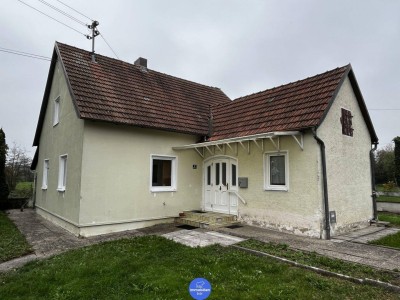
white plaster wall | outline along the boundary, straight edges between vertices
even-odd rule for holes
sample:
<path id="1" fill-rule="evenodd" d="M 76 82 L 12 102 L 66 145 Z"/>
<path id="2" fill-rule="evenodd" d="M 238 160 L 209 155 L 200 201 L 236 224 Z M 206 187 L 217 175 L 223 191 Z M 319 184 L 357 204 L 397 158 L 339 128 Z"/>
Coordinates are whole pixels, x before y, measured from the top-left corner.
<path id="1" fill-rule="evenodd" d="M 50 93 L 39 144 L 39 154 L 37 168 L 37 176 L 36 205 L 52 213 L 72 222 L 78 223 L 79 217 L 80 181 L 83 133 L 83 121 L 78 118 L 76 113 L 63 71 L 58 61 L 55 70 Z M 68 154 L 66 188 L 65 192 L 57 192 L 59 165 L 59 155 Z M 59 124 L 53 127 L 53 122 L 54 100 L 60 95 L 60 107 Z M 43 167 L 44 159 L 49 159 L 48 186 L 47 190 L 42 189 Z"/>
<path id="2" fill-rule="evenodd" d="M 277 151 L 269 140 L 264 140 L 264 150 L 259 149 L 252 141 L 250 145 L 250 154 L 239 145 L 237 153 L 235 145 L 233 151 L 227 148 L 222 152 L 216 151 L 216 155 L 224 154 L 238 158 L 238 177 L 248 177 L 248 188 L 239 188 L 239 194 L 247 201 L 246 205 L 239 201 L 239 216 L 241 220 L 253 225 L 272 228 L 320 238 L 322 217 L 322 203 L 320 175 L 319 147 L 311 134 L 307 132 L 304 136 L 304 149 L 303 151 L 291 136 L 280 137 L 280 150 L 289 152 L 289 191 L 272 191 L 264 189 L 264 153 Z M 247 147 L 247 142 L 243 144 Z"/>
<path id="3" fill-rule="evenodd" d="M 160 220 L 170 217 L 175 217 L 184 210 L 200 209 L 202 193 L 202 159 L 194 150 L 186 151 L 173 151 L 172 147 L 196 142 L 196 137 L 190 135 L 104 123 L 85 121 L 82 175 L 81 206 L 79 224 L 86 227 L 90 225 L 98 226 L 103 225 L 103 233 L 122 230 L 127 228 L 142 226 L 148 221 Z M 150 192 L 150 164 L 151 154 L 177 156 L 177 190 L 173 192 Z M 121 226 L 111 226 L 124 223 L 131 225 Z M 193 165 L 197 165 L 197 169 L 193 169 Z M 99 230 L 91 230 L 95 233 Z M 132 225 L 136 221 L 137 225 Z"/>
<path id="4" fill-rule="evenodd" d="M 371 138 L 368 130 L 363 118 L 348 77 L 344 82 L 338 94 L 325 119 L 318 130 L 318 135 L 324 142 L 326 146 L 327 170 L 329 201 L 329 207 L 330 211 L 336 211 L 337 224 L 331 224 L 333 235 L 361 226 L 368 226 L 368 221 L 373 215 L 371 193 L 371 177 L 369 152 L 371 148 Z M 353 116 L 352 120 L 354 132 L 352 137 L 347 136 L 342 134 L 342 128 L 340 120 L 341 114 L 341 107 L 350 110 Z"/>

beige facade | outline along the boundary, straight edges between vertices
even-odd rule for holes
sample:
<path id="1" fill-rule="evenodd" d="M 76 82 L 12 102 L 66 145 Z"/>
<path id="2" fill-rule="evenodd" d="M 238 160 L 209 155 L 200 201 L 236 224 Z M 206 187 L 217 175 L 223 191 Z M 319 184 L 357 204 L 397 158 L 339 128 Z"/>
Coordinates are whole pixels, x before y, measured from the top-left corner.
<path id="1" fill-rule="evenodd" d="M 238 165 L 238 176 L 248 178 L 248 188 L 239 188 L 238 192 L 246 202 L 239 201 L 238 215 L 241 220 L 252 225 L 292 232 L 298 234 L 324 238 L 324 224 L 325 214 L 324 210 L 322 165 L 320 147 L 310 130 L 303 134 L 304 140 L 303 149 L 296 143 L 292 136 L 280 136 L 279 141 L 279 150 L 267 139 L 263 139 L 263 148 L 250 141 L 250 148 L 243 147 L 238 144 L 232 148 L 224 147 L 220 150 L 215 149 L 215 158 L 219 159 L 225 155 L 237 159 Z M 346 78 L 324 120 L 316 134 L 325 142 L 328 189 L 329 211 L 336 212 L 336 222 L 331 222 L 331 236 L 357 228 L 369 225 L 369 221 L 373 218 L 371 190 L 371 178 L 369 152 L 371 148 L 371 138 L 350 82 L 348 78 Z M 267 168 L 265 158 L 268 153 L 287 153 L 288 159 L 288 190 L 268 190 L 265 186 Z M 352 120 L 354 132 L 353 138 L 342 134 L 341 115 L 341 107 L 350 110 L 353 116 Z M 213 155 L 206 151 L 206 160 L 212 159 Z M 275 137 L 276 145 L 279 138 Z"/>
<path id="2" fill-rule="evenodd" d="M 239 188 L 238 193 L 246 202 L 239 201 L 238 215 L 240 220 L 252 225 L 286 231 L 320 238 L 323 213 L 322 206 L 322 197 L 319 155 L 319 147 L 311 134 L 307 132 L 304 136 L 303 149 L 298 145 L 292 136 L 279 136 L 279 151 L 269 139 L 263 139 L 262 149 L 260 141 L 256 144 L 250 141 L 250 148 L 245 148 L 238 145 L 234 146 L 232 150 L 228 148 L 224 149 L 224 154 L 237 158 L 238 166 L 238 177 L 244 177 L 248 179 L 248 188 Z M 265 157 L 269 154 L 287 153 L 288 158 L 288 190 L 271 190 L 266 187 L 267 166 Z M 215 152 L 216 156 L 223 154 L 220 150 Z M 278 136 L 273 139 L 278 145 Z M 212 155 L 207 155 L 209 160 Z"/>
<path id="3" fill-rule="evenodd" d="M 184 210 L 200 209 L 202 193 L 201 181 L 202 175 L 202 160 L 194 151 L 178 152 L 172 150 L 172 146 L 194 143 L 195 137 L 187 135 L 163 131 L 102 123 L 89 122 L 85 123 L 82 172 L 82 182 L 80 200 L 81 204 L 79 222 L 85 235 L 100 232 L 104 233 L 115 230 L 117 226 L 123 230 L 137 228 L 152 224 L 157 221 L 162 222 L 170 221 Z M 176 191 L 151 191 L 151 155 L 176 158 Z"/>
<path id="4" fill-rule="evenodd" d="M 83 143 L 83 131 L 84 125 L 82 120 L 78 119 L 72 100 L 64 74 L 59 62 L 57 62 L 52 80 L 50 91 L 39 144 L 39 152 L 37 168 L 36 205 L 38 213 L 77 233 L 76 229 L 72 224 L 79 224 L 80 202 L 81 167 Z M 60 156 L 67 155 L 67 162 L 66 179 L 67 187 L 64 192 L 57 191 L 58 185 Z M 43 181 L 44 160 L 48 160 L 48 181 L 46 187 Z M 59 122 L 54 126 L 54 118 L 55 102 L 59 98 L 59 111 L 58 116 Z"/>
<path id="5" fill-rule="evenodd" d="M 254 142 L 250 140 L 229 146 L 213 147 L 204 151 L 204 158 L 194 150 L 175 150 L 179 146 L 196 144 L 198 136 L 108 123 L 83 120 L 78 117 L 61 65 L 56 63 L 40 138 L 37 168 L 36 205 L 38 213 L 77 235 L 88 236 L 143 227 L 165 222 L 171 222 L 181 211 L 205 209 L 206 164 L 214 159 L 228 162 L 234 162 L 238 177 L 248 179 L 248 187 L 236 189 L 239 196 L 237 211 L 239 219 L 249 224 L 316 237 L 323 237 L 324 211 L 322 167 L 320 147 L 309 129 L 302 133 L 302 148 L 292 135 L 274 136 L 272 141 L 267 138 Z M 346 78 L 317 133 L 326 146 L 329 209 L 336 212 L 337 222 L 331 224 L 332 235 L 357 227 L 367 225 L 372 216 L 371 181 L 369 154 L 371 146 L 371 138 L 349 80 Z M 286 164 L 286 185 L 280 189 L 271 189 L 266 182 L 269 172 L 267 162 L 269 156 L 285 154 Z M 152 186 L 152 159 L 167 158 L 172 162 L 173 185 L 169 190 Z M 340 119 L 342 107 L 352 112 L 354 133 L 353 137 L 343 135 Z M 61 159 L 66 157 L 65 189 L 60 188 Z M 58 122 L 54 122 L 55 109 L 59 105 Z M 45 160 L 48 167 L 46 185 L 44 173 Z"/>

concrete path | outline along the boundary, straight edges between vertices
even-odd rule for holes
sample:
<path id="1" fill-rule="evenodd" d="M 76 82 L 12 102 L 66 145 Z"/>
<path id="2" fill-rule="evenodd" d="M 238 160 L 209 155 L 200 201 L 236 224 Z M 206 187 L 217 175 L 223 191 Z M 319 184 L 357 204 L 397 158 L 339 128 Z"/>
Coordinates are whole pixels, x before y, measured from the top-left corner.
<path id="1" fill-rule="evenodd" d="M 117 233 L 109 234 L 86 238 L 80 238 L 75 236 L 69 232 L 37 215 L 35 211 L 31 209 L 26 209 L 22 212 L 19 210 L 8 210 L 8 216 L 20 230 L 34 250 L 34 254 L 19 258 L 0 264 L 0 272 L 20 267 L 30 261 L 37 259 L 42 259 L 70 250 L 106 241 L 143 235 L 144 233 L 134 230 Z"/>
<path id="2" fill-rule="evenodd" d="M 276 231 L 250 226 L 245 226 L 234 229 L 222 228 L 217 231 L 244 238 L 252 238 L 260 241 L 267 242 L 281 243 L 289 245 L 291 248 L 310 252 L 314 251 L 322 255 L 330 257 L 363 264 L 379 268 L 390 270 L 396 269 L 400 270 L 400 251 L 388 248 L 348 241 L 343 238 L 328 240 L 314 239 Z M 356 235 L 355 231 L 352 238 Z M 389 235 L 390 229 L 387 232 Z"/>
<path id="3" fill-rule="evenodd" d="M 367 244 L 369 242 L 375 240 L 377 240 L 385 236 L 389 235 L 394 234 L 400 231 L 400 228 L 384 227 L 370 226 L 365 228 L 345 234 L 335 237 L 334 240 L 341 240 L 354 242 Z"/>

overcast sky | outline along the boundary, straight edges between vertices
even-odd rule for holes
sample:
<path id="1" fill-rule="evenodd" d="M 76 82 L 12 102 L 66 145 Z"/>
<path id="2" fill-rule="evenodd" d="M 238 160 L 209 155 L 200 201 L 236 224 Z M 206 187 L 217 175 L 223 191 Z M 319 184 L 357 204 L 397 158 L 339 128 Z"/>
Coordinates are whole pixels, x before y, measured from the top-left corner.
<path id="1" fill-rule="evenodd" d="M 232 99 L 318 74 L 331 69 L 351 63 L 382 146 L 391 142 L 394 137 L 400 135 L 400 0 L 361 1 L 274 1 L 248 0 L 244 1 L 222 0 L 181 1 L 169 0 L 104 1 L 50 0 L 21 0 L 80 32 L 75 31 L 45 16 L 17 0 L 3 0 L 0 15 L 0 47 L 51 57 L 55 40 L 90 51 L 92 43 L 82 35 L 90 33 L 85 26 L 59 13 L 44 4 L 50 4 L 87 24 L 92 21 L 62 5 L 64 3 L 100 23 L 99 30 L 121 60 L 133 62 L 140 56 L 148 58 L 148 68 L 204 84 L 219 87 Z M 31 147 L 42 101 L 50 63 L 46 61 L 0 52 L 0 126 L 5 131 L 8 144 L 15 142 L 28 150 L 32 156 L 35 150 Z M 116 57 L 101 37 L 96 37 L 96 52 L 111 57 Z"/>

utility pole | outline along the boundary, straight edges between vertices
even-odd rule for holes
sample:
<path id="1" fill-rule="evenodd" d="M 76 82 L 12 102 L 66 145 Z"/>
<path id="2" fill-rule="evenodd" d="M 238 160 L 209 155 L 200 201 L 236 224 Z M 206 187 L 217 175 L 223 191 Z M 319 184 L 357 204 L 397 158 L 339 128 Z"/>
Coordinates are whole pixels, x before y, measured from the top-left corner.
<path id="1" fill-rule="evenodd" d="M 97 29 L 98 24 L 99 26 L 99 22 L 97 21 L 93 21 L 91 25 L 87 25 L 88 28 L 92 30 L 92 36 L 86 35 L 87 39 L 92 40 L 92 62 L 95 62 L 95 48 L 94 50 L 95 44 L 95 37 L 99 35 L 100 33 Z"/>

